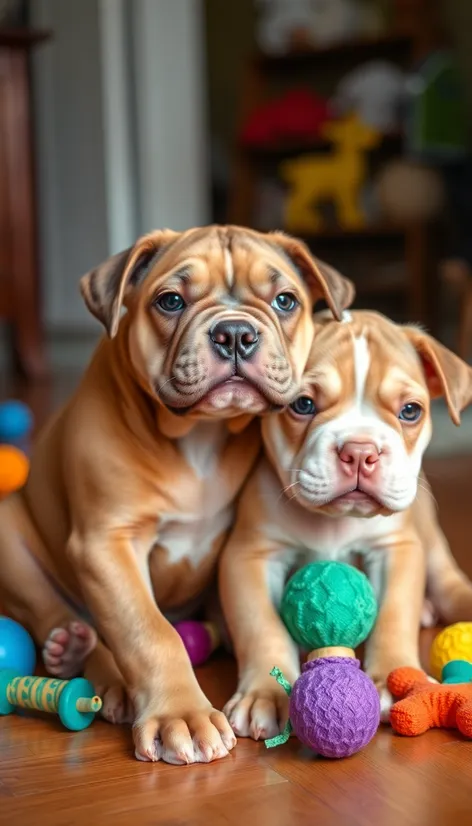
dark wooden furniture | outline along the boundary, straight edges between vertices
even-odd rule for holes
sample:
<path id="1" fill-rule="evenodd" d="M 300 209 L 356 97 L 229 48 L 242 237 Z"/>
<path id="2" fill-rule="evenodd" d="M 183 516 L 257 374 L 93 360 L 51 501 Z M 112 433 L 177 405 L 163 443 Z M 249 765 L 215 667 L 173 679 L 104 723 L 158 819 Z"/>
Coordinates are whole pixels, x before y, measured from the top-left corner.
<path id="1" fill-rule="evenodd" d="M 12 30 L 0 29 L 0 318 L 11 326 L 12 353 L 16 367 L 30 380 L 44 377 L 47 370 L 42 330 L 38 264 L 33 149 L 31 118 L 31 94 L 29 70 L 29 54 L 32 47 L 48 38 L 50 33 L 22 29 Z"/>

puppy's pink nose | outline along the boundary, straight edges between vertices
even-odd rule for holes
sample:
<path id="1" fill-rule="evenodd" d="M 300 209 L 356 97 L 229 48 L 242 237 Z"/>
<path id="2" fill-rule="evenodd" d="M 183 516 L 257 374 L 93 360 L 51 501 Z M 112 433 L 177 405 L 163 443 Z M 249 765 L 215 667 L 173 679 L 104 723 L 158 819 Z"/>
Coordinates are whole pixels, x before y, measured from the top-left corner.
<path id="1" fill-rule="evenodd" d="M 351 441 L 345 443 L 338 452 L 339 457 L 342 470 L 346 475 L 354 477 L 371 475 L 376 470 L 376 465 L 379 459 L 379 452 L 376 446 L 372 443 Z"/>

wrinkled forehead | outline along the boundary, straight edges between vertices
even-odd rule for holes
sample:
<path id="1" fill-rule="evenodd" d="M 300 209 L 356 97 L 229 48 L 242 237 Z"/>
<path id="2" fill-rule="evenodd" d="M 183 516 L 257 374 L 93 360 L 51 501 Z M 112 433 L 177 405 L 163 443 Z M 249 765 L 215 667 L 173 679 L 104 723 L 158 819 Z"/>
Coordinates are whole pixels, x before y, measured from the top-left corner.
<path id="1" fill-rule="evenodd" d="M 294 265 L 282 249 L 261 237 L 243 231 L 217 228 L 203 228 L 182 235 L 168 247 L 156 253 L 149 265 L 149 273 L 154 284 L 164 277 L 172 283 L 184 280 L 191 281 L 194 286 L 211 287 L 218 287 L 225 291 L 236 293 L 246 288 L 271 291 L 275 286 L 297 286 L 300 292 L 304 292 L 304 284 Z"/>
<path id="2" fill-rule="evenodd" d="M 305 385 L 311 385 L 327 396 L 327 403 L 336 401 L 350 403 L 375 402 L 390 394 L 398 394 L 419 389 L 426 390 L 426 385 L 419 357 L 400 327 L 378 315 L 367 313 L 346 313 L 345 321 L 339 322 L 324 317 L 316 333 L 305 373 Z"/>

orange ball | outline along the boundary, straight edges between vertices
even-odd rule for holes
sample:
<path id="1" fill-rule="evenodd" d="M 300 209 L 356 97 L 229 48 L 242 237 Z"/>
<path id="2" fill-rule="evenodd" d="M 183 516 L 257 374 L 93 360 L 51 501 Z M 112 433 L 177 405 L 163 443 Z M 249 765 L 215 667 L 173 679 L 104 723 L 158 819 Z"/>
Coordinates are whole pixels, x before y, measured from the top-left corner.
<path id="1" fill-rule="evenodd" d="M 25 484 L 29 470 L 29 461 L 23 452 L 13 446 L 5 445 L 0 445 L 0 497 L 5 496 L 19 489 Z"/>

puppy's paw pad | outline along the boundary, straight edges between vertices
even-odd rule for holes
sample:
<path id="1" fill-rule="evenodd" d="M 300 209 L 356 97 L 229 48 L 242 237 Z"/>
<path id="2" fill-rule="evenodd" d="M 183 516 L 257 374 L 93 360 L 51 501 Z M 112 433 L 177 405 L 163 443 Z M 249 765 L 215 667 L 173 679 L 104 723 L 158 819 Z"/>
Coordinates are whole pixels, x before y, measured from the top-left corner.
<path id="1" fill-rule="evenodd" d="M 438 613 L 435 609 L 433 604 L 430 600 L 426 599 L 423 604 L 421 615 L 421 627 L 425 628 L 429 628 L 434 627 L 438 623 L 439 617 Z"/>
<path id="2" fill-rule="evenodd" d="M 87 624 L 79 621 L 73 621 L 64 627 L 52 629 L 43 647 L 43 661 L 48 672 L 62 679 L 68 679 L 78 676 L 83 672 L 85 660 L 96 645 L 97 637 L 95 630 Z"/>
<path id="3" fill-rule="evenodd" d="M 131 723 L 133 720 L 133 710 L 131 701 L 129 698 L 124 685 L 118 684 L 101 691 L 97 690 L 102 698 L 103 702 L 101 713 L 104 719 L 113 724 L 118 724 Z"/>
<path id="4" fill-rule="evenodd" d="M 392 695 L 385 686 L 377 686 L 378 690 L 380 702 L 380 715 L 381 723 L 386 724 L 390 723 L 390 712 L 393 705 L 395 701 Z"/>

